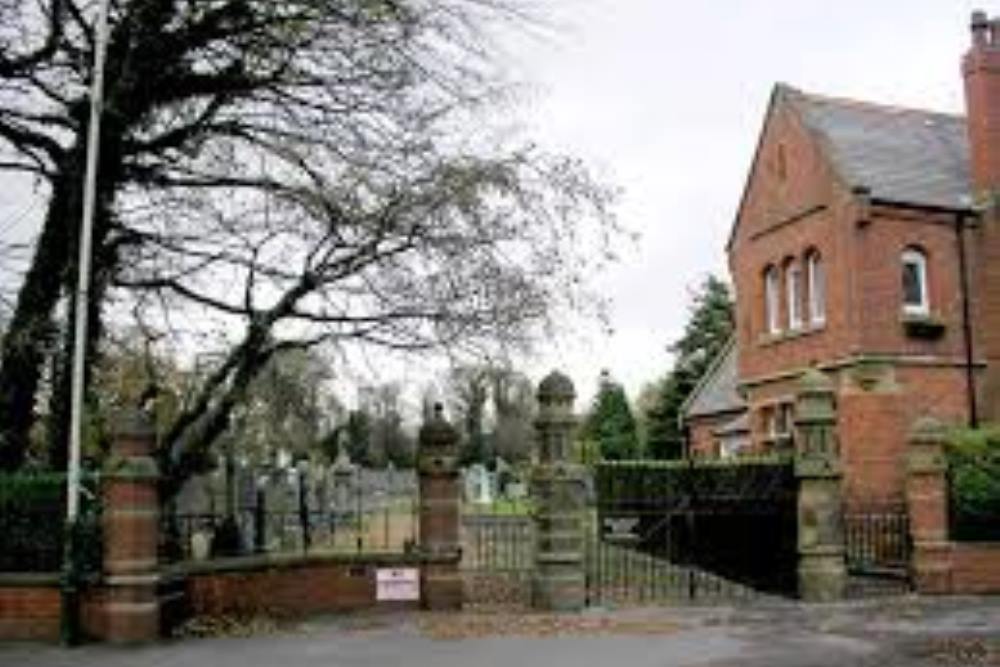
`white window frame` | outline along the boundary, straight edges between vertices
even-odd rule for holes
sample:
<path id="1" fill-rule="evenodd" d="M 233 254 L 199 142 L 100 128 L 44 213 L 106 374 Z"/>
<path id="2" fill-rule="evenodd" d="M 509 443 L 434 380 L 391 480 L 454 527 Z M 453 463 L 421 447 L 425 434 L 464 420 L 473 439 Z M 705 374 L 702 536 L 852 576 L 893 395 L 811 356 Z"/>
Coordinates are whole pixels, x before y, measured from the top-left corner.
<path id="1" fill-rule="evenodd" d="M 797 330 L 801 329 L 803 325 L 802 308 L 802 272 L 801 267 L 796 261 L 790 261 L 785 266 L 785 273 L 788 326 L 789 330 Z"/>
<path id="2" fill-rule="evenodd" d="M 776 266 L 772 265 L 765 270 L 764 279 L 765 295 L 764 293 L 766 326 L 768 334 L 777 334 L 781 332 L 779 271 Z"/>
<path id="3" fill-rule="evenodd" d="M 927 267 L 927 256 L 923 251 L 913 248 L 908 248 L 902 252 L 900 270 L 904 270 L 907 265 L 916 266 L 921 299 L 919 303 L 907 303 L 904 289 L 902 296 L 902 308 L 905 315 L 923 316 L 930 315 L 930 306 L 928 290 Z"/>
<path id="4" fill-rule="evenodd" d="M 821 255 L 817 251 L 809 252 L 807 259 L 808 303 L 810 325 L 821 326 L 826 322 L 826 301 L 825 296 L 826 278 Z"/>

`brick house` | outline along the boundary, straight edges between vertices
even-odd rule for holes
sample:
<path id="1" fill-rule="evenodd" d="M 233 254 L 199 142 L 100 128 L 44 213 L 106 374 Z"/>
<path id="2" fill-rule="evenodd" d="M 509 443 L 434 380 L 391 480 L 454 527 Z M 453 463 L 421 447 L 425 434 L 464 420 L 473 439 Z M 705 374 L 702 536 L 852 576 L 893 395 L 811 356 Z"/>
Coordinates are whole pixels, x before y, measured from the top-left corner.
<path id="1" fill-rule="evenodd" d="M 916 418 L 927 414 L 957 424 L 1000 416 L 1000 83 L 1000 21 L 977 11 L 972 19 L 972 45 L 962 64 L 967 104 L 967 117 L 810 94 L 780 83 L 774 89 L 727 247 L 729 267 L 736 294 L 735 338 L 683 408 L 692 453 L 719 456 L 738 450 L 772 451 L 790 447 L 796 378 L 809 366 L 826 370 L 837 388 L 838 426 L 847 497 L 860 502 L 898 501 L 902 492 L 905 437 Z M 725 445 L 735 429 L 743 439 Z"/>

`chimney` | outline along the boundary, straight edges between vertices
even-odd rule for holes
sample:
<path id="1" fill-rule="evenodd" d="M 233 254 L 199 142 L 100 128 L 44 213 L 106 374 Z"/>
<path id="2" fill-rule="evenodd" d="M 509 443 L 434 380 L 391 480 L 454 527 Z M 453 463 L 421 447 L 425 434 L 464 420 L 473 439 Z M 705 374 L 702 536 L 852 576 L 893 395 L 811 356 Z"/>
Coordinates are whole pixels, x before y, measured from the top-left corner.
<path id="1" fill-rule="evenodd" d="M 1000 190 L 1000 19 L 990 19 L 984 11 L 976 11 L 972 13 L 971 26 L 972 46 L 963 59 L 963 72 L 965 84 L 968 132 L 971 156 L 971 170 L 974 196 L 979 199 L 985 194 Z"/>

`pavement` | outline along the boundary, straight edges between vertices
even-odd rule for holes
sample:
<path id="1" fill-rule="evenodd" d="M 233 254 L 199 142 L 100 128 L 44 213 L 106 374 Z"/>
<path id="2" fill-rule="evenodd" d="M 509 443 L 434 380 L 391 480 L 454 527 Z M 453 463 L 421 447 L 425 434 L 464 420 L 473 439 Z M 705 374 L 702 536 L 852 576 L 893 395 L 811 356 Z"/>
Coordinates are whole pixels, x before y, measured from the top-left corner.
<path id="1" fill-rule="evenodd" d="M 679 667 L 904 666 L 908 667 L 1000 665 L 1000 598 L 922 598 L 910 596 L 808 606 L 791 602 L 757 602 L 741 606 L 590 609 L 580 614 L 554 615 L 512 611 L 349 615 L 282 624 L 261 621 L 190 625 L 189 632 L 246 636 L 185 637 L 147 646 L 126 648 L 92 645 L 71 649 L 33 644 L 0 644 L 0 665 L 8 667 L 204 667 L 598 667 Z"/>

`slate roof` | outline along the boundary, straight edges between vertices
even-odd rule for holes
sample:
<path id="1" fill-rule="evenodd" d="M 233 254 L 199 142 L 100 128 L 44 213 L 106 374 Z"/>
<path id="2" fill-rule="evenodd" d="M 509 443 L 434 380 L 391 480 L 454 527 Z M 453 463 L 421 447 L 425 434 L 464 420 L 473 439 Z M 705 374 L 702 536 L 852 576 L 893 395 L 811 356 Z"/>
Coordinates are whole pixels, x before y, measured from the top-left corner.
<path id="1" fill-rule="evenodd" d="M 964 117 L 922 110 L 915 110 L 810 94 L 780 83 L 775 93 L 791 102 L 808 128 L 817 133 L 826 147 L 835 169 L 849 187 L 863 186 L 870 189 L 872 198 L 951 209 L 966 210 L 972 206 L 969 148 Z"/>
<path id="2" fill-rule="evenodd" d="M 734 337 L 727 343 L 681 409 L 686 418 L 713 415 L 720 413 L 741 411 L 746 408 L 745 400 L 737 393 L 738 376 L 737 349 Z"/>
<path id="3" fill-rule="evenodd" d="M 743 413 L 713 431 L 713 435 L 720 437 L 733 436 L 741 435 L 750 433 L 750 424 L 748 411 Z"/>

